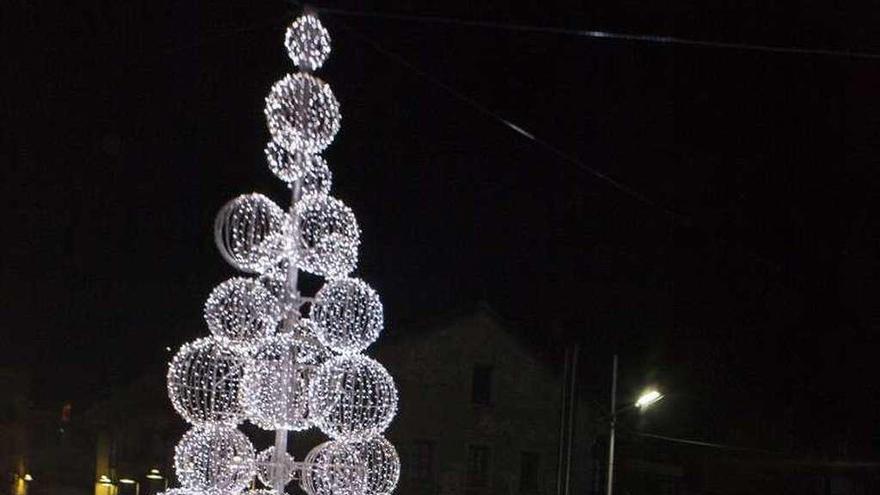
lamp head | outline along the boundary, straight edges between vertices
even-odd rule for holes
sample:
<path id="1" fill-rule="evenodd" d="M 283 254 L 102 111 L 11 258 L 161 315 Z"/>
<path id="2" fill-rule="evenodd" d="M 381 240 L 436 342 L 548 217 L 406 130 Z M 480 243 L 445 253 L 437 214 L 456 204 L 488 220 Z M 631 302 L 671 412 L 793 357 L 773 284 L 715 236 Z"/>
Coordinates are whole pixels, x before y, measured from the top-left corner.
<path id="1" fill-rule="evenodd" d="M 635 406 L 640 409 L 643 410 L 654 404 L 660 400 L 665 396 L 655 389 L 650 389 L 643 392 L 635 402 Z"/>

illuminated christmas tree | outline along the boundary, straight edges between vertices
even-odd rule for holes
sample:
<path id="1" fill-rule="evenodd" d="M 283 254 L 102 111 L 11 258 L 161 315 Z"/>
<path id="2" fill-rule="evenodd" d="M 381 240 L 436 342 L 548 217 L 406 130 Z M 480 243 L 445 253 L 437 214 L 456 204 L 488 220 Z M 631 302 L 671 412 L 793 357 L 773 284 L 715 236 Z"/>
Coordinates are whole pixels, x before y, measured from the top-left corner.
<path id="1" fill-rule="evenodd" d="M 286 75 L 272 87 L 266 99 L 265 113 L 271 137 L 265 152 L 270 170 L 290 187 L 292 200 L 287 212 L 264 195 L 253 193 L 234 198 L 220 210 L 215 223 L 215 238 L 222 257 L 246 275 L 233 277 L 217 286 L 208 297 L 203 314 L 211 335 L 182 346 L 168 366 L 168 393 L 174 408 L 191 426 L 175 448 L 174 468 L 181 487 L 164 492 L 168 495 L 280 494 L 295 480 L 309 495 L 385 495 L 395 490 L 401 465 L 395 448 L 382 436 L 396 413 L 398 389 L 384 366 L 362 353 L 377 339 L 383 328 L 383 309 L 377 293 L 363 281 L 350 276 L 357 264 L 360 231 L 354 214 L 343 202 L 330 196 L 332 174 L 320 153 L 332 142 L 340 127 L 339 105 L 329 85 L 314 75 L 330 54 L 329 34 L 315 15 L 307 13 L 293 22 L 286 32 L 285 45 L 299 72 Z M 304 459 L 294 459 L 287 451 L 288 434 L 315 427 L 330 438 L 312 449 Z M 259 452 L 237 426 L 246 421 L 264 430 L 275 431 L 275 444 Z M 323 277 L 325 284 L 312 296 L 303 295 L 297 286 L 300 271 Z"/>

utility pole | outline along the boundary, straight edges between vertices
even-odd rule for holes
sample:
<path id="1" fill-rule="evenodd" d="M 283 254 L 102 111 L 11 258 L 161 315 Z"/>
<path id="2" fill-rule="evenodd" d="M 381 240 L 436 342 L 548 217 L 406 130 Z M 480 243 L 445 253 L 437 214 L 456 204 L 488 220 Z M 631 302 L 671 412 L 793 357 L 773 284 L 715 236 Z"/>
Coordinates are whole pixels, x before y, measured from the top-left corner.
<path id="1" fill-rule="evenodd" d="M 609 440 L 609 448 L 607 472 L 607 482 L 606 495 L 612 495 L 613 491 L 614 458 L 615 442 L 616 414 L 616 398 L 618 367 L 618 357 L 616 353 L 613 357 L 612 384 L 611 391 L 611 406 L 610 410 L 611 418 Z"/>

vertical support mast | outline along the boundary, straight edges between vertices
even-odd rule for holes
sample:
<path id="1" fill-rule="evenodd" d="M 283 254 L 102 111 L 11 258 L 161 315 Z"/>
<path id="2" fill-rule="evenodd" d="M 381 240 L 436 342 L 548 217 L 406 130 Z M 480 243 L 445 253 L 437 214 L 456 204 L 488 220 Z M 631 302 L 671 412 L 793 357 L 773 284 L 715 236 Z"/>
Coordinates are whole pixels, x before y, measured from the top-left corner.
<path id="1" fill-rule="evenodd" d="M 294 240 L 289 258 L 290 263 L 288 270 L 286 284 L 291 305 L 291 310 L 283 324 L 291 326 L 297 323 L 300 317 L 300 295 L 298 289 L 298 276 L 299 270 L 295 261 L 297 255 L 296 234 L 299 228 L 299 219 L 295 209 L 301 193 L 301 181 L 297 180 L 291 184 L 291 203 L 289 209 L 289 213 L 291 221 L 290 233 Z M 273 488 L 282 493 L 287 477 L 287 470 L 292 468 L 285 465 L 289 430 L 277 429 L 275 433 L 275 447 L 271 461 L 272 467 Z M 291 373 L 290 380 L 296 380 L 291 362 L 291 357 L 288 352 L 285 356 L 282 369 Z"/>
<path id="2" fill-rule="evenodd" d="M 291 252 L 288 258 L 290 262 L 287 275 L 287 284 L 288 296 L 292 304 L 291 309 L 284 324 L 292 326 L 297 323 L 301 315 L 300 310 L 301 302 L 298 287 L 298 277 L 299 271 L 296 261 L 299 247 L 297 243 L 299 226 L 299 218 L 295 208 L 301 196 L 302 178 L 290 183 L 291 189 L 291 203 L 289 209 L 289 214 L 291 223 L 290 234 L 293 238 L 291 246 Z M 284 493 L 284 486 L 287 475 L 285 471 L 293 467 L 284 465 L 287 451 L 288 430 L 278 429 L 275 433 L 275 447 L 271 461 L 273 465 L 273 488 L 280 493 Z M 292 367 L 289 363 L 291 357 L 288 352 L 285 356 L 283 369 L 291 372 L 290 380 L 295 380 Z M 307 4 L 303 10 L 303 14 L 317 15 Z M 300 70 L 304 72 L 311 72 L 303 65 Z"/>

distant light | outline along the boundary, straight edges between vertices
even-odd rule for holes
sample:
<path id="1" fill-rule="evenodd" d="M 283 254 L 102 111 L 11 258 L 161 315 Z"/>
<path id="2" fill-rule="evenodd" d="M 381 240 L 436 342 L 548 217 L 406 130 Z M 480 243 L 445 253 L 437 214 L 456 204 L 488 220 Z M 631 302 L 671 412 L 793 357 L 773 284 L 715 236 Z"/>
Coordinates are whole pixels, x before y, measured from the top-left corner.
<path id="1" fill-rule="evenodd" d="M 119 479 L 119 482 L 123 484 L 135 484 L 137 483 L 135 480 L 126 478 L 121 478 L 123 479 Z"/>
<path id="2" fill-rule="evenodd" d="M 171 348 L 170 346 L 166 346 L 165 349 L 167 352 L 171 352 Z"/>
<path id="3" fill-rule="evenodd" d="M 108 485 L 112 484 L 112 480 L 106 475 L 101 475 L 98 480 L 98 483 L 102 484 L 106 484 Z"/>
<path id="4" fill-rule="evenodd" d="M 164 479 L 161 475 L 159 470 L 155 468 L 149 470 L 149 472 L 146 476 L 147 479 L 158 480 Z"/>
<path id="5" fill-rule="evenodd" d="M 28 473 L 24 475 L 23 479 L 28 482 L 33 481 L 33 478 L 31 474 Z"/>
<path id="6" fill-rule="evenodd" d="M 650 390 L 643 393 L 637 400 L 635 404 L 638 408 L 642 409 L 646 408 L 655 403 L 663 398 L 663 394 L 656 390 Z"/>

